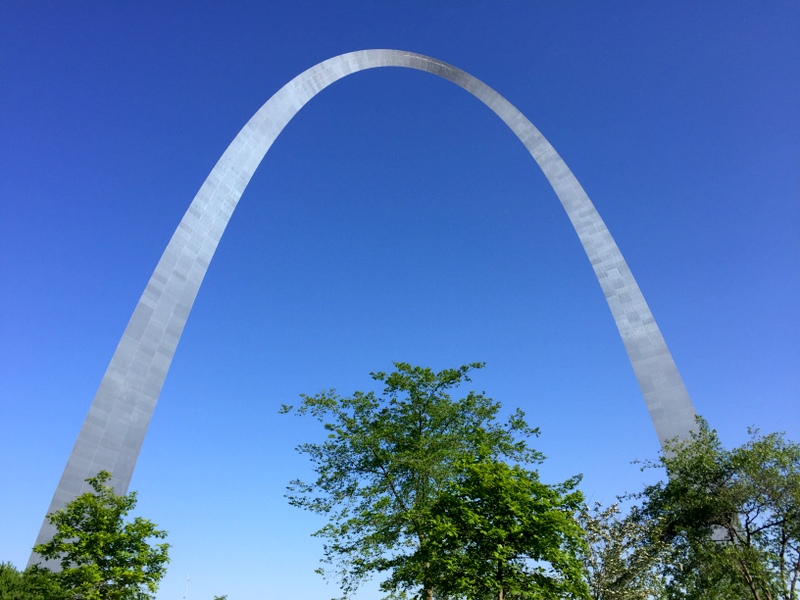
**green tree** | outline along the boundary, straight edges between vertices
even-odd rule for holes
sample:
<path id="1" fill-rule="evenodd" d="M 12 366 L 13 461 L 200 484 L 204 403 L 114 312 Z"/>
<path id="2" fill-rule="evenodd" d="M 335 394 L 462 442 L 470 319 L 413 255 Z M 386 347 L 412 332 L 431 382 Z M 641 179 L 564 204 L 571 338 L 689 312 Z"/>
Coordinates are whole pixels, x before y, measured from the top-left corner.
<path id="1" fill-rule="evenodd" d="M 57 575 L 48 570 L 32 567 L 20 572 L 11 563 L 0 563 L 0 600 L 66 600 L 71 597 L 60 587 Z"/>
<path id="2" fill-rule="evenodd" d="M 87 479 L 93 491 L 80 495 L 63 508 L 49 515 L 48 520 L 58 531 L 49 542 L 35 546 L 34 551 L 45 559 L 60 561 L 61 571 L 57 574 L 62 588 L 69 591 L 72 597 L 84 600 L 145 600 L 152 597 L 166 571 L 168 561 L 168 543 L 150 544 L 150 539 L 165 539 L 167 533 L 142 516 L 125 523 L 124 518 L 136 506 L 136 491 L 123 496 L 114 493 L 113 488 L 105 484 L 110 478 L 109 472 L 101 471 L 96 477 Z"/>
<path id="3" fill-rule="evenodd" d="M 481 393 L 469 392 L 463 398 L 453 399 L 449 392 L 469 379 L 469 372 L 484 365 L 477 363 L 435 373 L 430 369 L 397 362 L 395 373 L 372 373 L 373 379 L 386 385 L 381 397 L 372 392 L 356 392 L 350 397 L 341 397 L 333 391 L 303 397 L 296 414 L 310 414 L 323 424 L 328 438 L 322 443 L 303 443 L 297 449 L 311 458 L 318 479 L 312 483 L 292 481 L 287 496 L 293 505 L 327 516 L 330 522 L 314 534 L 325 539 L 322 575 L 338 581 L 346 599 L 364 580 L 379 572 L 389 574 L 380 587 L 392 598 L 421 597 L 429 599 L 454 597 L 443 582 L 465 564 L 466 554 L 450 550 L 440 536 L 448 519 L 455 521 L 455 515 L 441 516 L 448 492 L 453 500 L 458 486 L 472 483 L 463 465 L 472 461 L 498 465 L 506 460 L 523 465 L 541 461 L 541 455 L 527 445 L 526 439 L 538 432 L 528 426 L 521 411 L 514 414 L 505 424 L 496 422 L 500 405 Z M 284 406 L 283 412 L 291 412 L 293 407 Z"/>
<path id="4" fill-rule="evenodd" d="M 576 488 L 579 478 L 574 478 L 557 485 L 548 485 L 541 482 L 536 471 L 521 466 L 479 457 L 475 461 L 460 463 L 453 480 L 443 487 L 431 509 L 432 527 L 428 545 L 420 548 L 415 562 L 428 565 L 436 577 L 434 588 L 447 596 L 504 600 L 529 598 L 548 599 L 589 598 L 580 557 L 584 549 L 583 532 L 576 517 L 583 504 L 583 496 Z"/>
<path id="5" fill-rule="evenodd" d="M 0 600 L 15 600 L 23 598 L 22 594 L 23 582 L 22 580 L 23 576 L 14 566 L 9 563 L 0 563 Z"/>
<path id="6" fill-rule="evenodd" d="M 750 430 L 750 441 L 730 451 L 724 449 L 716 432 L 701 420 L 700 427 L 688 440 L 669 443 L 659 460 L 644 466 L 664 468 L 668 479 L 646 488 L 639 496 L 643 501 L 636 518 L 652 528 L 654 537 L 671 545 L 672 555 L 664 566 L 669 578 L 668 593 L 670 598 L 750 598 L 754 600 L 797 600 L 800 571 L 800 445 L 786 440 L 782 434 L 761 435 L 757 430 Z"/>
<path id="7" fill-rule="evenodd" d="M 668 556 L 669 545 L 651 536 L 647 525 L 629 516 L 623 517 L 617 503 L 605 508 L 598 503 L 591 510 L 584 506 L 580 520 L 585 532 L 587 547 L 583 559 L 586 576 L 593 600 L 646 600 L 663 597 L 665 582 L 661 567 Z"/>

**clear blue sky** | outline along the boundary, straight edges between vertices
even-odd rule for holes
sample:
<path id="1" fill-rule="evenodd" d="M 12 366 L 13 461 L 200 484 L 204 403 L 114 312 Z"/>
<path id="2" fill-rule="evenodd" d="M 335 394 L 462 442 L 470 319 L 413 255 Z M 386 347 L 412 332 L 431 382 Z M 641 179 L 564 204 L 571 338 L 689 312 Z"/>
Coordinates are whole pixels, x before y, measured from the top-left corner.
<path id="1" fill-rule="evenodd" d="M 743 442 L 748 424 L 800 439 L 800 318 L 800 5 L 796 2 L 440 2 L 160 3 L 6 2 L 0 6 L 0 478 L 0 559 L 23 566 L 83 418 L 131 312 L 175 226 L 218 157 L 257 108 L 294 75 L 324 59 L 359 48 L 397 48 L 430 55 L 458 66 L 492 86 L 528 116 L 563 156 L 598 208 L 640 283 L 696 405 L 729 445 Z M 488 362 L 473 384 L 510 408 L 521 406 L 543 433 L 535 445 L 549 456 L 542 477 L 552 482 L 580 472 L 588 499 L 608 502 L 646 480 L 630 460 L 657 456 L 658 446 L 638 388 L 599 286 L 559 203 L 523 147 L 492 113 L 461 89 L 427 74 L 384 68 L 352 76 L 327 89 L 300 112 L 271 149 L 240 203 L 203 284 L 162 394 L 132 482 L 140 497 L 140 512 L 169 531 L 173 559 L 158 600 L 182 599 L 188 573 L 191 599 L 329 598 L 336 593 L 314 574 L 321 544 L 308 536 L 321 521 L 288 506 L 282 496 L 288 479 L 308 473 L 294 445 L 321 435 L 309 422 L 277 414 L 278 405 L 332 386 L 345 393 L 370 386 L 368 374 L 402 360 L 439 369 L 473 361 Z M 366 587 L 359 600 L 379 597 Z"/>

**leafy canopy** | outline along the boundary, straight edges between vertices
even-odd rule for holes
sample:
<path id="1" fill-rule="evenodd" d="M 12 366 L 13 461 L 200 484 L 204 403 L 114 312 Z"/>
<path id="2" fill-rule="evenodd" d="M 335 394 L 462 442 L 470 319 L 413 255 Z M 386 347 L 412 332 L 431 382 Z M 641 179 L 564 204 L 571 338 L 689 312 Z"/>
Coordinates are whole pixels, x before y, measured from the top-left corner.
<path id="1" fill-rule="evenodd" d="M 326 516 L 329 522 L 314 534 L 325 539 L 322 575 L 338 581 L 346 597 L 375 572 L 389 574 L 381 587 L 393 598 L 406 598 L 409 593 L 426 597 L 451 597 L 459 591 L 446 582 L 470 564 L 471 582 L 490 572 L 478 556 L 477 548 L 493 544 L 492 569 L 498 559 L 508 564 L 509 574 L 522 568 L 526 551 L 537 560 L 556 560 L 531 542 L 526 549 L 505 553 L 500 547 L 516 535 L 516 516 L 509 514 L 520 507 L 503 507 L 494 515 L 480 513 L 489 509 L 489 495 L 498 496 L 496 504 L 512 500 L 500 497 L 521 487 L 539 496 L 529 501 L 543 504 L 539 514 L 567 521 L 577 496 L 553 498 L 568 489 L 553 492 L 520 466 L 510 468 L 505 461 L 521 466 L 542 461 L 542 455 L 527 446 L 526 439 L 539 432 L 528 426 L 519 410 L 504 423 L 497 423 L 499 404 L 482 394 L 471 391 L 460 399 L 451 398 L 450 391 L 469 379 L 469 372 L 484 365 L 477 363 L 437 372 L 427 368 L 397 362 L 395 373 L 371 373 L 373 380 L 384 383 L 383 395 L 360 391 L 347 398 L 330 391 L 303 397 L 296 414 L 317 417 L 328 434 L 323 442 L 301 444 L 297 450 L 310 457 L 317 477 L 314 482 L 291 481 L 287 496 L 291 504 Z M 494 537 L 487 539 L 476 528 L 466 510 L 473 510 L 476 519 L 493 520 Z M 476 551 L 467 556 L 460 543 L 469 537 Z M 554 533 L 552 543 L 557 545 L 565 539 Z M 529 500 L 515 497 L 514 501 L 523 506 Z M 283 406 L 283 413 L 295 410 L 291 406 Z"/>
<path id="2" fill-rule="evenodd" d="M 541 483 L 535 470 L 479 456 L 474 460 L 462 462 L 436 499 L 431 511 L 431 533 L 418 550 L 415 563 L 430 566 L 437 577 L 433 586 L 439 592 L 453 598 L 528 598 L 560 600 L 588 597 L 588 589 L 583 578 L 583 567 L 580 558 L 584 550 L 583 531 L 575 517 L 583 506 L 583 496 L 576 488 L 579 478 L 575 477 L 557 485 Z"/>
<path id="3" fill-rule="evenodd" d="M 639 496 L 643 501 L 637 518 L 651 527 L 655 539 L 671 544 L 672 555 L 664 568 L 670 580 L 667 590 L 669 598 L 751 598 L 755 600 L 797 600 L 800 571 L 800 445 L 784 439 L 782 434 L 761 435 L 757 430 L 750 429 L 750 441 L 730 451 L 723 447 L 716 432 L 701 420 L 699 429 L 688 440 L 670 442 L 658 462 L 645 465 L 666 469 L 667 480 L 648 487 Z"/>
<path id="4" fill-rule="evenodd" d="M 661 567 L 668 555 L 669 546 L 662 541 L 651 537 L 648 525 L 628 516 L 622 517 L 618 503 L 604 507 L 597 502 L 592 509 L 583 507 L 581 517 L 581 524 L 585 531 L 586 552 L 582 557 L 592 600 L 649 600 L 655 598 L 663 598 L 665 581 Z"/>
<path id="5" fill-rule="evenodd" d="M 123 496 L 115 494 L 112 487 L 105 484 L 111 477 L 108 472 L 102 471 L 96 476 L 87 480 L 93 491 L 80 495 L 63 508 L 47 516 L 49 521 L 58 531 L 49 542 L 38 545 L 33 550 L 43 558 L 60 562 L 61 570 L 57 575 L 62 588 L 70 593 L 70 597 L 86 600 L 144 600 L 152 598 L 169 562 L 167 543 L 151 544 L 150 539 L 164 539 L 167 533 L 142 516 L 125 523 L 124 519 L 136 504 L 136 491 Z"/>
<path id="6" fill-rule="evenodd" d="M 73 597 L 61 588 L 57 574 L 45 569 L 34 566 L 20 572 L 11 563 L 0 563 L 0 600 L 72 600 Z"/>

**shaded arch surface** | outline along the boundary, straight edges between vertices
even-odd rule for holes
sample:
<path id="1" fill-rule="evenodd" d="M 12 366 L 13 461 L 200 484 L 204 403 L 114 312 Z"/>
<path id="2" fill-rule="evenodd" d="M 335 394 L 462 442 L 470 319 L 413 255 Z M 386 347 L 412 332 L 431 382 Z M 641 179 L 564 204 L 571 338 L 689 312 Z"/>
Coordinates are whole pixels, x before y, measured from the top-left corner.
<path id="1" fill-rule="evenodd" d="M 247 184 L 271 145 L 292 117 L 321 90 L 351 73 L 379 67 L 403 67 L 427 72 L 457 84 L 484 103 L 510 128 L 530 152 L 557 194 L 587 254 L 607 301 L 640 386 L 660 443 L 677 436 L 682 437 L 695 428 L 693 406 L 664 340 L 636 282 L 611 235 L 584 190 L 552 146 L 522 113 L 489 86 L 456 67 L 423 55 L 395 50 L 376 49 L 347 53 L 319 63 L 291 80 L 267 101 L 245 125 L 211 171 L 178 226 L 144 290 L 105 373 L 73 449 L 47 513 L 59 509 L 87 489 L 84 480 L 102 470 L 111 472 L 116 493 L 126 493 L 152 414 L 187 319 L 217 245 Z M 45 518 L 36 543 L 48 541 L 54 532 Z M 32 554 L 30 562 L 39 562 L 38 555 Z"/>

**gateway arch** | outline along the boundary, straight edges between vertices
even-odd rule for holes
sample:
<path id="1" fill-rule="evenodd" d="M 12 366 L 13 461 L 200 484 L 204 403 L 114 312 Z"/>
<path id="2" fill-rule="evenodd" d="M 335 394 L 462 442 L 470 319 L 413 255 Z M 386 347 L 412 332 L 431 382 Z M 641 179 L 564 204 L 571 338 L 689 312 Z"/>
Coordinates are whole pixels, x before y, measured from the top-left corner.
<path id="1" fill-rule="evenodd" d="M 156 267 L 130 319 L 95 396 L 48 510 L 50 514 L 89 489 L 84 480 L 104 470 L 110 471 L 116 493 L 126 493 L 153 411 L 194 300 L 225 228 L 250 178 L 283 128 L 306 103 L 327 86 L 352 73 L 379 67 L 401 67 L 424 71 L 453 82 L 487 105 L 516 135 L 536 161 L 556 193 L 576 231 L 605 296 L 637 378 L 660 443 L 674 437 L 685 437 L 695 426 L 695 412 L 675 364 L 643 296 L 617 246 L 590 199 L 560 156 L 528 119 L 501 95 L 468 73 L 436 59 L 405 51 L 378 49 L 348 53 L 326 60 L 301 73 L 272 96 L 245 125 L 213 168 L 179 224 Z M 36 543 L 48 541 L 55 532 L 45 518 Z M 33 553 L 29 563 L 39 562 L 39 556 Z"/>

